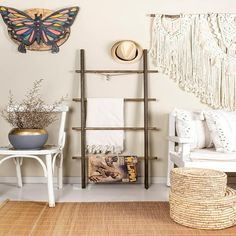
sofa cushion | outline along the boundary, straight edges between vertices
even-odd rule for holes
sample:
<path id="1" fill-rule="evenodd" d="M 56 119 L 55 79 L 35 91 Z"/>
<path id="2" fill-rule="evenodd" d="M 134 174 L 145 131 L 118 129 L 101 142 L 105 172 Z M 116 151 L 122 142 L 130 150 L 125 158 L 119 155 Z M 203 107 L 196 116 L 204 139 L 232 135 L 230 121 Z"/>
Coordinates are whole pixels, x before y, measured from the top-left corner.
<path id="1" fill-rule="evenodd" d="M 202 112 L 192 112 L 185 110 L 180 109 L 176 109 L 175 108 L 174 113 L 176 117 L 176 130 L 178 137 L 187 138 L 191 138 L 192 142 L 191 145 L 191 149 L 200 148 L 212 147 L 213 143 L 211 138 L 210 133 Z"/>
<path id="2" fill-rule="evenodd" d="M 208 111 L 204 111 L 204 113 L 208 127 L 216 149 L 216 151 L 221 152 L 236 152 L 236 112 L 228 112 L 221 110 L 210 110 Z"/>
<path id="3" fill-rule="evenodd" d="M 224 153 L 216 152 L 215 148 L 206 148 L 204 149 L 196 149 L 191 152 L 190 153 L 190 158 L 192 161 L 196 160 L 200 161 L 198 160 L 206 161 L 204 160 L 215 161 L 236 161 L 236 153 L 232 152 L 233 153 Z"/>

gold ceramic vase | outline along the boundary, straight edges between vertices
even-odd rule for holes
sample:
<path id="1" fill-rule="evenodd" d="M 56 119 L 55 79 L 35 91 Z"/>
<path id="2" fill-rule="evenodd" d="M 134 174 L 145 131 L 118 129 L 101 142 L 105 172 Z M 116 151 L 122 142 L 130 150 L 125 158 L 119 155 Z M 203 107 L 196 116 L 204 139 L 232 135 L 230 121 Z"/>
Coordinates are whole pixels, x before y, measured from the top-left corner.
<path id="1" fill-rule="evenodd" d="M 39 149 L 43 147 L 43 146 L 46 142 L 48 138 L 48 134 L 46 130 L 44 129 L 26 129 L 14 128 L 9 132 L 8 137 L 10 142 L 15 149 L 23 149 L 21 150 L 28 149 Z"/>

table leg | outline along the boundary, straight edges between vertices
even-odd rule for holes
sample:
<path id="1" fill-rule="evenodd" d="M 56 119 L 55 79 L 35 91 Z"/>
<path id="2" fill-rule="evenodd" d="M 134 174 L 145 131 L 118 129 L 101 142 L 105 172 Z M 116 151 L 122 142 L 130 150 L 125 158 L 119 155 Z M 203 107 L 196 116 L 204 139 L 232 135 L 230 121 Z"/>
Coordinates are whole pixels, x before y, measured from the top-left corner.
<path id="1" fill-rule="evenodd" d="M 55 200 L 53 186 L 53 177 L 52 160 L 52 155 L 48 154 L 47 156 L 46 154 L 46 158 L 47 174 L 47 179 L 48 191 L 49 207 L 55 207 Z"/>
<path id="2" fill-rule="evenodd" d="M 21 168 L 22 162 L 23 160 L 21 159 L 23 158 L 17 157 L 13 159 L 16 166 L 16 173 L 17 177 L 18 187 L 22 188 L 23 185 L 22 182 Z"/>
<path id="3" fill-rule="evenodd" d="M 61 189 L 63 188 L 63 153 L 61 153 L 58 161 L 58 166 L 57 170 L 58 169 L 57 173 L 58 183 L 58 188 Z"/>

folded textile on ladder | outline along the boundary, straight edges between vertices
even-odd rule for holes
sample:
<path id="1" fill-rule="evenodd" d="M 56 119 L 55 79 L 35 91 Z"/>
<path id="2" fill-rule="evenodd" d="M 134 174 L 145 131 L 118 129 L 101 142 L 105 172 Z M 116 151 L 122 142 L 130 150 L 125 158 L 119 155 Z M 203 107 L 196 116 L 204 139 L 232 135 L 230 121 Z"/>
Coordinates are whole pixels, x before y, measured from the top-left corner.
<path id="1" fill-rule="evenodd" d="M 118 128 L 120 127 L 124 127 L 124 100 L 121 98 L 87 98 L 87 110 L 86 127 L 114 127 Z M 104 153 L 108 152 L 115 153 L 120 153 L 123 151 L 124 135 L 124 130 L 87 130 L 86 135 L 87 151 L 90 153 Z"/>

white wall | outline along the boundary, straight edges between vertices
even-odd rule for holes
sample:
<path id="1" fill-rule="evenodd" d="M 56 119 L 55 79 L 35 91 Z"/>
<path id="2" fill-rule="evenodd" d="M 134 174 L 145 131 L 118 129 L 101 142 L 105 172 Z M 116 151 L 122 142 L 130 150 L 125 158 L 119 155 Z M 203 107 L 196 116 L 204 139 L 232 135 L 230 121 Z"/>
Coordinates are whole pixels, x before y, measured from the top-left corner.
<path id="1" fill-rule="evenodd" d="M 89 69 L 132 69 L 141 68 L 141 63 L 126 65 L 117 64 L 110 56 L 110 49 L 115 41 L 123 39 L 131 39 L 137 41 L 145 48 L 150 48 L 150 38 L 151 18 L 146 15 L 154 12 L 173 14 L 182 12 L 187 13 L 220 12 L 236 12 L 236 2 L 232 0 L 206 0 L 202 1 L 192 0 L 102 0 L 98 1 L 86 0 L 49 1 L 41 0 L 34 0 L 30 1 L 20 0 L 15 1 L 3 0 L 0 5 L 8 6 L 23 10 L 31 8 L 46 8 L 54 10 L 75 5 L 80 6 L 80 11 L 72 29 L 71 37 L 60 49 L 60 53 L 56 55 L 46 52 L 28 52 L 24 55 L 17 52 L 17 46 L 9 39 L 5 24 L 0 19 L 0 109 L 7 103 L 9 89 L 12 90 L 17 99 L 22 98 L 27 88 L 31 87 L 33 80 L 44 78 L 42 94 L 49 103 L 68 94 L 71 108 L 67 124 L 68 138 L 65 156 L 65 176 L 80 176 L 80 162 L 71 160 L 72 155 L 78 153 L 80 146 L 79 135 L 70 129 L 79 124 L 79 105 L 72 103 L 71 99 L 79 94 L 79 76 L 73 72 L 79 65 L 79 49 L 84 48 L 86 52 L 86 64 Z M 175 107 L 190 108 L 206 108 L 194 96 L 179 89 L 175 83 L 162 74 L 150 76 L 150 96 L 159 99 L 159 103 L 150 104 L 152 116 L 151 121 L 152 125 L 161 128 L 161 132 L 152 134 L 151 151 L 153 155 L 157 155 L 161 160 L 152 163 L 152 176 L 166 176 L 167 144 L 166 140 L 168 123 L 167 114 Z M 91 97 L 134 97 L 142 95 L 142 80 L 135 75 L 116 77 L 109 82 L 105 81 L 100 76 L 90 75 L 87 81 L 87 95 Z M 142 110 L 140 105 L 130 105 L 126 105 L 127 117 L 126 125 L 142 125 Z M 129 133 L 127 135 L 127 150 L 131 153 L 142 154 L 142 133 Z M 42 175 L 42 172 L 37 164 L 31 161 L 26 161 L 23 170 L 23 175 L 28 176 Z M 3 146 L 8 143 L 7 136 L 10 126 L 0 117 L 0 142 Z M 9 162 L 0 167 L 0 176 L 14 176 L 13 164 Z"/>

